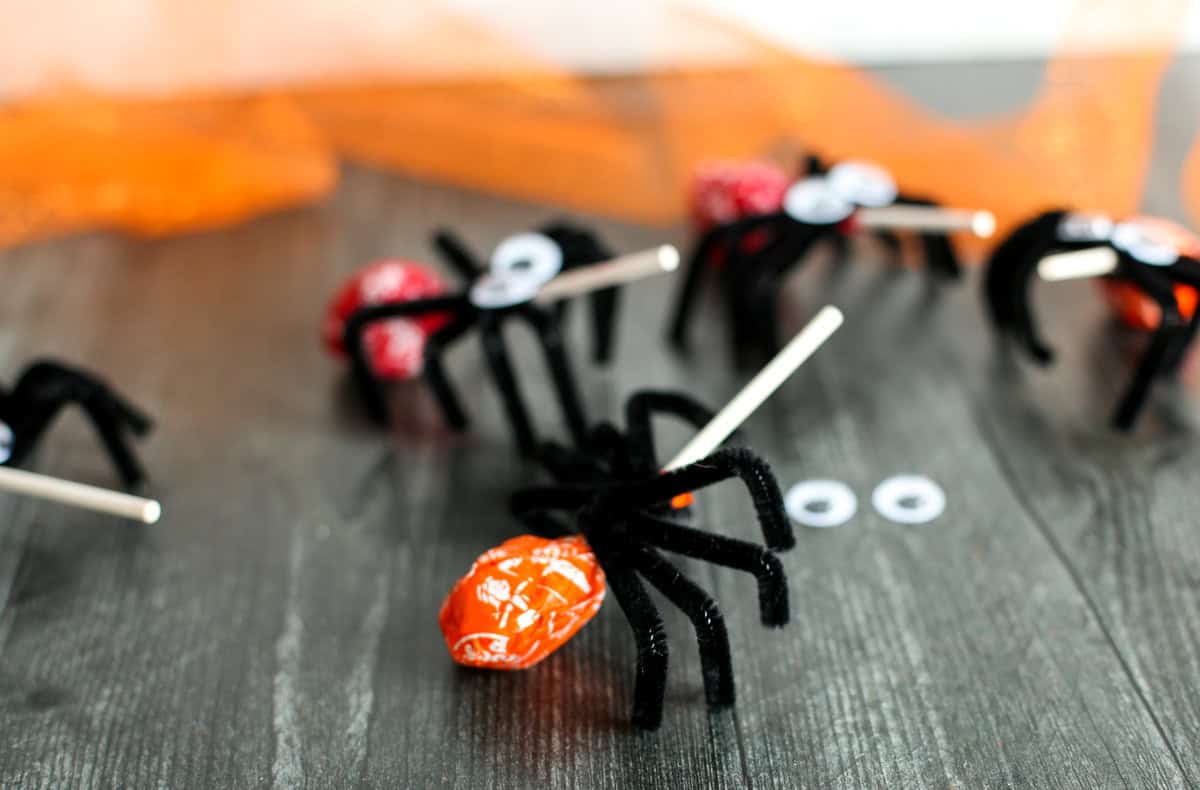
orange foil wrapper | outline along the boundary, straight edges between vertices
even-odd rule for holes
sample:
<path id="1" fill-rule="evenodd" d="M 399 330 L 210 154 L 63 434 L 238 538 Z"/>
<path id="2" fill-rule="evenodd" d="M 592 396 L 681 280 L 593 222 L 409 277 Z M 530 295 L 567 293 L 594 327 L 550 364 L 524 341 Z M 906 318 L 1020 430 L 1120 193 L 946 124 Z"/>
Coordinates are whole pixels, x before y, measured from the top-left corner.
<path id="1" fill-rule="evenodd" d="M 461 665 L 494 669 L 524 669 L 541 661 L 566 642 L 599 611 L 607 589 L 603 571 L 586 541 L 580 535 L 551 540 L 528 535 L 514 538 L 478 557 L 469 572 L 456 583 L 441 607 L 439 623 L 452 658 Z"/>

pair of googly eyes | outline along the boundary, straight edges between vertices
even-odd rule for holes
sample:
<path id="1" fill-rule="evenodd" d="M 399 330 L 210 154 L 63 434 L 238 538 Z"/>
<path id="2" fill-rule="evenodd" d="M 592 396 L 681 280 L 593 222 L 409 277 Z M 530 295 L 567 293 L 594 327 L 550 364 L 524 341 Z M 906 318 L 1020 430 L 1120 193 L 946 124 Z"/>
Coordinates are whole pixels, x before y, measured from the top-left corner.
<path id="1" fill-rule="evenodd" d="M 918 475 L 899 475 L 884 480 L 875 487 L 871 499 L 873 507 L 884 518 L 897 524 L 916 525 L 932 521 L 944 512 L 946 503 L 945 495 L 941 487 L 927 477 Z M 849 521 L 857 511 L 858 502 L 854 492 L 844 483 L 834 480 L 816 479 L 801 482 L 791 487 L 785 495 L 785 509 L 791 518 L 802 525 L 819 528 L 838 527 Z"/>
<path id="2" fill-rule="evenodd" d="M 1155 266 L 1170 266 L 1178 260 L 1179 251 L 1170 239 L 1164 237 L 1164 230 L 1152 224 L 1133 220 L 1116 223 L 1104 215 L 1081 213 L 1069 213 L 1060 221 L 1057 231 L 1059 239 L 1066 242 L 1085 243 L 1108 243 L 1142 263 Z"/>
<path id="3" fill-rule="evenodd" d="M 892 204 L 898 196 L 898 186 L 890 174 L 879 166 L 864 161 L 847 161 L 835 165 L 825 175 L 807 177 L 793 184 L 785 195 L 783 207 L 785 212 L 795 219 L 806 224 L 824 225 L 835 224 L 849 218 L 858 207 L 876 208 Z"/>
<path id="4" fill-rule="evenodd" d="M 482 309 L 496 309 L 513 306 L 532 300 L 542 286 L 559 274 L 563 266 L 563 254 L 561 249 L 550 237 L 537 233 L 522 233 L 504 239 L 495 249 L 491 258 L 489 270 L 474 283 L 469 294 L 470 303 Z"/>
<path id="5" fill-rule="evenodd" d="M 11 458 L 15 441 L 15 437 L 11 427 L 6 423 L 0 420 L 0 465 L 4 464 Z"/>

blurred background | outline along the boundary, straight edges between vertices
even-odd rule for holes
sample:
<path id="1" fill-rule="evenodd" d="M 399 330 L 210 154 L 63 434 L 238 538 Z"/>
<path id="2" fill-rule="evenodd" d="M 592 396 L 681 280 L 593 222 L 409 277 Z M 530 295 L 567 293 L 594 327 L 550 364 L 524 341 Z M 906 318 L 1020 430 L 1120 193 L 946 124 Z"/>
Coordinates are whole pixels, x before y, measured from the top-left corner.
<path id="1" fill-rule="evenodd" d="M 646 223 L 673 223 L 684 215 L 687 179 L 707 159 L 765 157 L 791 162 L 802 151 L 874 159 L 890 167 L 905 188 L 951 203 L 993 208 L 1005 224 L 1053 204 L 1126 213 L 1139 209 L 1153 150 L 1159 87 L 1169 68 L 1192 63 L 1200 43 L 1200 4 L 1178 0 L 1023 0 L 982 5 L 931 0 L 805 4 L 711 0 L 601 3 L 406 2 L 116 0 L 102 4 L 8 0 L 0 59 L 0 243 L 9 244 L 99 226 L 154 236 L 224 226 L 262 213 L 321 200 L 336 188 L 340 162 L 353 161 L 414 176 Z M 948 63 L 972 68 L 1015 62 L 1028 64 L 1029 81 L 973 98 L 955 81 L 954 114 L 942 114 L 935 85 L 917 102 L 891 73 L 907 64 Z M 1200 157 L 1194 144 L 1185 160 L 1163 164 L 1180 175 L 1171 201 L 1193 224 L 1200 213 Z M 1178 118 L 1177 133 L 1196 135 L 1195 120 Z"/>

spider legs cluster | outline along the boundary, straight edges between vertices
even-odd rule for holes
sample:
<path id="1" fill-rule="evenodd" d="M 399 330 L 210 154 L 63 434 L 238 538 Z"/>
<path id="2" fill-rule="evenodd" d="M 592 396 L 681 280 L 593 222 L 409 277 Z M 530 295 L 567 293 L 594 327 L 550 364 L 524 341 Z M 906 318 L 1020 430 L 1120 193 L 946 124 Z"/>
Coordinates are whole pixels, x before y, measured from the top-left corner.
<path id="1" fill-rule="evenodd" d="M 65 407 L 77 404 L 92 423 L 125 484 L 132 486 L 145 479 L 143 468 L 127 442 L 126 433 L 141 438 L 153 428 L 151 419 L 119 395 L 100 379 L 85 371 L 52 361 L 42 360 L 28 366 L 10 391 L 0 391 L 0 464 L 19 466 L 26 461 L 52 423 Z"/>
<path id="2" fill-rule="evenodd" d="M 747 572 L 757 579 L 761 622 L 770 627 L 783 626 L 789 619 L 786 575 L 775 553 L 795 544 L 779 487 L 766 463 L 746 449 L 724 449 L 685 467 L 661 474 L 656 471 L 649 420 L 653 412 L 671 413 L 698 424 L 706 421 L 709 411 L 685 396 L 672 393 L 644 392 L 633 395 L 626 406 L 630 431 L 624 435 L 606 423 L 593 428 L 584 450 L 546 443 L 540 457 L 556 483 L 517 491 L 510 500 L 513 514 L 535 532 L 549 538 L 581 533 L 591 546 L 632 629 L 637 647 L 633 722 L 650 730 L 661 724 L 669 650 L 662 619 L 642 580 L 647 582 L 689 617 L 697 636 L 707 703 L 713 708 L 732 704 L 735 696 L 728 632 L 717 602 L 662 555 L 664 551 Z M 764 537 L 766 547 L 688 527 L 671 518 L 673 498 L 736 477 L 749 491 Z"/>

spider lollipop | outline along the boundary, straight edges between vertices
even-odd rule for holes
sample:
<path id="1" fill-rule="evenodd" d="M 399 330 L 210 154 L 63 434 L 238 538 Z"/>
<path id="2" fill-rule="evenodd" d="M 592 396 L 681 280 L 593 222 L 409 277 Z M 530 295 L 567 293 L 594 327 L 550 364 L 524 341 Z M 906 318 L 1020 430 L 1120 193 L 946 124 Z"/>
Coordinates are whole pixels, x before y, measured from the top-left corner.
<path id="1" fill-rule="evenodd" d="M 499 391 L 520 451 L 529 455 L 537 447 L 532 424 L 512 366 L 502 331 L 503 322 L 512 317 L 529 324 L 538 336 L 568 430 L 575 439 L 583 440 L 587 424 L 560 330 L 561 309 L 555 304 L 579 293 L 600 291 L 593 299 L 596 338 L 594 353 L 601 360 L 610 354 L 617 285 L 631 279 L 674 269 L 679 259 L 673 248 L 665 247 L 599 264 L 596 258 L 608 251 L 584 232 L 560 224 L 547 227 L 547 233 L 524 233 L 504 239 L 493 252 L 488 270 L 483 268 L 460 240 L 445 231 L 438 234 L 434 242 L 466 284 L 460 292 L 365 304 L 348 316 L 341 328 L 344 347 L 350 357 L 354 376 L 370 415 L 384 422 L 388 413 L 379 378 L 371 363 L 367 332 L 375 325 L 399 318 L 437 320 L 424 338 L 420 367 L 450 427 L 464 429 L 468 419 L 440 361 L 445 350 L 473 328 L 478 328 L 489 373 Z"/>
<path id="2" fill-rule="evenodd" d="M 127 442 L 126 434 L 142 437 L 153 428 L 151 419 L 111 389 L 104 381 L 85 371 L 48 360 L 41 360 L 27 366 L 11 390 L 0 389 L 0 465 L 19 466 L 27 460 L 59 413 L 67 406 L 76 405 L 81 408 L 94 427 L 126 486 L 134 486 L 144 479 L 143 468 Z"/>
<path id="3" fill-rule="evenodd" d="M 144 478 L 143 470 L 126 439 L 127 432 L 141 437 L 153 428 L 150 419 L 96 377 L 84 371 L 51 361 L 41 360 L 28 366 L 12 389 L 0 388 L 0 490 L 38 497 L 150 523 L 156 522 L 162 512 L 158 502 L 15 469 L 29 458 L 58 414 L 69 405 L 79 405 L 94 426 L 124 483 L 132 487 Z"/>
<path id="4" fill-rule="evenodd" d="M 926 200 L 901 193 L 889 173 L 874 164 L 854 161 L 843 162 L 826 171 L 818 160 L 810 157 L 807 175 L 780 192 L 776 179 L 755 175 L 761 184 L 738 201 L 717 201 L 721 210 L 697 243 L 678 295 L 669 333 L 672 343 L 684 348 L 692 312 L 704 275 L 718 263 L 720 282 L 731 325 L 731 338 L 739 364 L 749 361 L 752 348 L 768 356 L 778 351 L 777 297 L 782 279 L 820 243 L 831 243 L 843 258 L 848 234 L 861 230 L 870 230 L 898 250 L 897 229 L 918 231 L 931 272 L 949 280 L 958 276 L 961 269 L 946 232 L 967 229 L 984 236 L 991 234 L 995 222 L 989 213 L 942 209 Z M 752 209 L 741 216 L 729 207 L 740 203 Z M 776 199 L 778 204 L 769 210 L 753 211 Z"/>
<path id="5" fill-rule="evenodd" d="M 714 708 L 730 705 L 735 699 L 730 646 L 724 619 L 716 602 L 661 554 L 665 551 L 752 573 L 758 584 L 760 618 L 766 626 L 779 627 L 789 620 L 786 576 L 774 551 L 792 547 L 794 539 L 778 485 L 767 463 L 748 450 L 715 448 L 841 324 L 841 314 L 828 307 L 716 416 L 683 394 L 645 391 L 632 395 L 626 404 L 626 431 L 605 423 L 592 428 L 585 444 L 573 448 L 547 442 L 539 456 L 555 483 L 517 491 L 510 501 L 514 515 L 541 538 L 523 535 L 482 556 L 446 599 L 439 619 L 454 659 L 470 666 L 516 669 L 535 665 L 568 639 L 598 610 L 607 585 L 613 592 L 634 633 L 638 651 L 632 721 L 641 728 L 654 729 L 661 724 L 669 650 L 661 616 L 642 583 L 643 578 L 689 617 L 697 634 L 707 703 Z M 670 517 L 678 496 L 736 477 L 749 491 L 766 546 L 687 527 Z M 650 424 L 653 413 L 672 414 L 703 428 L 660 472 Z"/>
<path id="6" fill-rule="evenodd" d="M 1054 352 L 1042 338 L 1030 304 L 1030 293 L 1035 274 L 1046 281 L 1103 276 L 1106 290 L 1122 318 L 1137 328 L 1154 331 L 1151 341 L 1112 417 L 1115 428 L 1129 430 L 1140 414 L 1154 379 L 1177 371 L 1194 336 L 1200 316 L 1195 315 L 1196 289 L 1200 287 L 1200 241 L 1186 231 L 1162 220 L 1142 217 L 1118 223 L 1103 215 L 1056 210 L 1045 212 L 1021 225 L 996 248 L 987 265 L 985 295 L 991 318 L 999 330 L 1017 340 L 1038 363 L 1050 364 Z"/>

